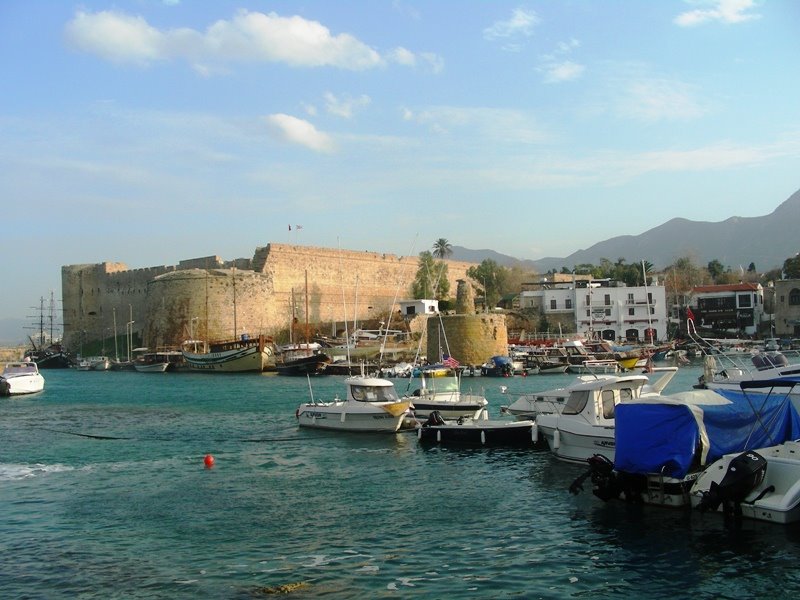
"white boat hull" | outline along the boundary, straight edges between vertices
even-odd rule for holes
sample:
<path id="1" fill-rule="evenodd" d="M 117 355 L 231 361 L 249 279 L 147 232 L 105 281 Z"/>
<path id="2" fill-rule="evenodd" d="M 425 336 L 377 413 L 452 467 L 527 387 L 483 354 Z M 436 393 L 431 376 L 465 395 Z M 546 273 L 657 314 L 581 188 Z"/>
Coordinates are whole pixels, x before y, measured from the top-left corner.
<path id="1" fill-rule="evenodd" d="M 170 364 L 169 362 L 161 362 L 159 363 L 152 363 L 140 364 L 134 363 L 134 367 L 137 372 L 148 373 L 163 373 L 169 368 Z"/>
<path id="2" fill-rule="evenodd" d="M 7 364 L 0 378 L 0 395 L 7 396 L 31 394 L 41 392 L 44 388 L 44 378 L 39 372 L 35 364 L 31 362 L 29 363 L 11 363 Z"/>
<path id="3" fill-rule="evenodd" d="M 767 460 L 767 466 L 764 479 L 748 493 L 738 506 L 741 510 L 741 516 L 745 518 L 784 524 L 788 524 L 800 521 L 800 442 L 794 441 L 754 451 Z M 703 497 L 703 492 L 707 492 L 711 487 L 712 483 L 719 484 L 727 473 L 730 462 L 741 453 L 726 455 L 711 465 L 698 478 L 691 489 L 691 498 L 692 506 L 697 508 Z M 717 511 L 722 512 L 721 505 Z"/>
<path id="4" fill-rule="evenodd" d="M 301 405 L 298 409 L 296 415 L 300 426 L 320 429 L 369 432 L 395 432 L 399 430 L 408 413 L 409 402 L 400 402 L 388 404 L 358 403 L 343 401 L 334 401 L 325 403 L 310 403 Z"/>
<path id="5" fill-rule="evenodd" d="M 544 437 L 553 455 L 562 460 L 570 462 L 585 464 L 588 459 L 597 454 L 604 456 L 613 462 L 615 445 L 614 434 L 614 427 L 598 426 L 588 426 L 584 429 L 568 428 L 552 422 L 557 420 L 554 415 L 542 415 L 536 419 L 540 435 Z"/>

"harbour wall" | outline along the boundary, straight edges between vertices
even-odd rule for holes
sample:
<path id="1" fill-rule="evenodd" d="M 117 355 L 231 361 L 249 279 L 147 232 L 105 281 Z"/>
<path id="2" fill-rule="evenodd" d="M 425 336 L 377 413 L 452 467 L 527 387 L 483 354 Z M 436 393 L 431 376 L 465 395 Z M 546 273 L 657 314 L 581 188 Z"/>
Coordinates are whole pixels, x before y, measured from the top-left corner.
<path id="1" fill-rule="evenodd" d="M 180 345 L 186 339 L 221 340 L 244 334 L 276 336 L 292 327 L 295 335 L 304 334 L 307 321 L 312 333 L 323 325 L 342 328 L 344 320 L 383 320 L 390 328 L 402 318 L 394 303 L 411 297 L 411 285 L 418 269 L 419 257 L 271 243 L 255 249 L 253 258 L 224 261 L 215 256 L 184 260 L 177 265 L 130 269 L 123 263 L 108 262 L 62 266 L 62 296 L 64 315 L 64 344 L 71 351 L 77 351 L 83 343 L 125 335 L 129 324 L 141 343 L 151 348 Z M 466 272 L 474 263 L 447 260 L 450 289 L 455 291 L 458 279 L 466 279 Z"/>

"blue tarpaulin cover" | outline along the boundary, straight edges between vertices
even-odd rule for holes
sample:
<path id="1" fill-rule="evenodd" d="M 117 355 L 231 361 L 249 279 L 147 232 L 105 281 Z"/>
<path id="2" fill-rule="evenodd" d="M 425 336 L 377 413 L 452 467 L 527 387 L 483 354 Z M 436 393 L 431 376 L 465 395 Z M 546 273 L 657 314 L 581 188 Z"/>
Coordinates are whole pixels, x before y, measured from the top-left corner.
<path id="1" fill-rule="evenodd" d="M 776 390 L 768 388 L 737 391 L 705 391 L 701 393 L 647 398 L 619 403 L 615 412 L 615 470 L 643 474 L 658 473 L 677 478 L 685 477 L 693 464 L 708 465 L 725 454 L 766 447 L 800 438 L 800 417 L 788 397 L 788 389 Z"/>

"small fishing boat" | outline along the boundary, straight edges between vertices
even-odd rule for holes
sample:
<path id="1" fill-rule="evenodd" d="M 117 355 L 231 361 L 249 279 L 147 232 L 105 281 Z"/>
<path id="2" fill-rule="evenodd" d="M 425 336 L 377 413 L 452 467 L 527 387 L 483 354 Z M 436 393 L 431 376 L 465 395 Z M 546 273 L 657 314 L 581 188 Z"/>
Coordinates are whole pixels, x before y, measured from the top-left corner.
<path id="1" fill-rule="evenodd" d="M 399 430 L 407 417 L 411 416 L 409 399 L 399 397 L 392 382 L 381 378 L 361 376 L 355 376 L 344 379 L 346 398 L 320 402 L 315 400 L 300 405 L 296 411 L 296 417 L 301 427 L 346 431 L 371 432 L 395 432 Z"/>

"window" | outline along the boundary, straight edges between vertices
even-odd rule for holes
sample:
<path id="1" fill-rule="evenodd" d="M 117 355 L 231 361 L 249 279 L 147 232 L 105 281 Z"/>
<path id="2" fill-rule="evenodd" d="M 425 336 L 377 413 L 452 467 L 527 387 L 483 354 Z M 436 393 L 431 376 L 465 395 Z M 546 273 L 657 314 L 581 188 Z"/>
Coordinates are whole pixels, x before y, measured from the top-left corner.
<path id="1" fill-rule="evenodd" d="M 789 298 L 789 305 L 800 305 L 800 289 L 795 288 L 790 291 Z"/>
<path id="2" fill-rule="evenodd" d="M 752 296 L 749 294 L 738 294 L 738 308 L 752 308 Z"/>
<path id="3" fill-rule="evenodd" d="M 602 413 L 604 418 L 609 419 L 613 419 L 615 411 L 614 390 L 603 390 L 602 395 Z"/>
<path id="4" fill-rule="evenodd" d="M 569 298 L 565 300 L 565 308 L 568 309 L 572 309 L 572 299 Z"/>
<path id="5" fill-rule="evenodd" d="M 550 309 L 552 310 L 556 310 L 557 308 L 557 300 L 555 299 L 551 299 L 550 302 Z"/>
<path id="6" fill-rule="evenodd" d="M 565 405 L 562 414 L 578 414 L 583 411 L 589 399 L 590 391 L 572 391 Z"/>
<path id="7" fill-rule="evenodd" d="M 604 297 L 604 304 L 606 305 L 610 305 L 611 303 L 611 299 L 610 294 L 605 294 Z"/>
<path id="8" fill-rule="evenodd" d="M 611 310 L 609 309 L 605 309 L 604 314 L 609 317 L 611 316 Z"/>
<path id="9" fill-rule="evenodd" d="M 635 312 L 635 309 L 631 307 L 631 308 L 628 309 L 628 315 L 630 316 L 634 316 Z"/>
<path id="10" fill-rule="evenodd" d="M 627 300 L 629 304 L 633 304 L 634 302 L 634 294 L 632 293 L 628 293 L 627 296 Z"/>

